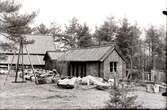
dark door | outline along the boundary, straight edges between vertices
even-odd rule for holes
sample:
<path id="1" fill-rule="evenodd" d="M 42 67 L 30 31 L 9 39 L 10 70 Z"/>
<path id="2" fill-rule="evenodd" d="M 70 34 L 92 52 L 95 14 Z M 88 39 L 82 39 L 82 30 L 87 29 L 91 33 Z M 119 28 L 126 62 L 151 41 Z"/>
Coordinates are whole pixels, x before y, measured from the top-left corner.
<path id="1" fill-rule="evenodd" d="M 80 77 L 78 76 L 82 77 L 86 76 L 86 63 L 80 62 L 71 62 L 69 65 L 68 73 L 69 71 L 68 76 L 73 76 Z"/>

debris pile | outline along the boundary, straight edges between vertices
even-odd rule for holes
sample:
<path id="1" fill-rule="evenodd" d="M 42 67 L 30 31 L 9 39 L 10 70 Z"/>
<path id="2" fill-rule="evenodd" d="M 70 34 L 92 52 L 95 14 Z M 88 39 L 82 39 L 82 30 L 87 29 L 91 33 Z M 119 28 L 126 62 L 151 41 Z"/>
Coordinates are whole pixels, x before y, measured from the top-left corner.
<path id="1" fill-rule="evenodd" d="M 53 70 L 54 71 L 39 69 L 35 69 L 34 71 L 36 75 L 36 77 L 38 81 L 39 84 L 52 83 L 57 81 L 55 80 L 59 80 L 56 78 L 61 76 Z M 35 81 L 35 77 L 32 70 L 28 69 L 25 69 L 24 72 L 25 73 L 24 78 L 25 80 L 29 80 L 34 82 Z"/>
<path id="2" fill-rule="evenodd" d="M 7 74 L 8 72 L 8 70 L 4 69 L 0 69 L 0 74 Z"/>
<path id="3" fill-rule="evenodd" d="M 77 86 L 79 86 L 77 85 L 81 82 L 81 78 L 80 77 L 76 78 L 78 77 L 74 77 L 70 79 L 66 78 L 64 79 L 59 79 L 57 84 L 58 86 L 59 87 L 69 89 L 71 89 Z"/>
<path id="4" fill-rule="evenodd" d="M 54 83 L 58 85 L 58 87 L 67 89 L 78 88 L 80 84 L 81 85 L 87 85 L 87 86 L 91 85 L 95 85 L 97 89 L 102 90 L 110 88 L 114 84 L 114 80 L 112 79 L 107 80 L 109 81 L 105 81 L 101 78 L 99 77 L 95 77 L 90 75 L 80 78 L 82 77 L 64 77 L 62 78 L 59 73 L 55 70 L 49 71 L 51 70 L 44 70 L 40 69 L 42 70 L 35 70 L 36 77 L 38 81 L 39 84 L 45 84 Z M 35 78 L 32 70 L 25 70 L 25 74 L 24 76 L 25 80 L 35 81 Z"/>

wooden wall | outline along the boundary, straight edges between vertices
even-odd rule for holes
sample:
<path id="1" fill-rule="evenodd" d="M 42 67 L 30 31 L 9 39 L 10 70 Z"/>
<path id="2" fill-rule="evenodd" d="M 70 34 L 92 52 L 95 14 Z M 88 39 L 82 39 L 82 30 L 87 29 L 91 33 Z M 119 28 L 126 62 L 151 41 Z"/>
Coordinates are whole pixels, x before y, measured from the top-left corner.
<path id="1" fill-rule="evenodd" d="M 117 77 L 120 79 L 122 79 L 124 75 L 125 77 L 126 69 L 126 65 L 124 61 L 122 59 L 118 54 L 116 51 L 115 49 L 104 61 L 103 65 L 104 69 L 103 68 L 104 79 L 107 79 L 115 77 L 112 75 L 114 74 L 110 72 L 110 62 L 117 62 L 117 74 L 118 72 Z"/>
<path id="2" fill-rule="evenodd" d="M 75 74 L 77 74 L 82 77 L 86 75 L 86 76 L 89 75 L 99 77 L 103 75 L 100 75 L 100 71 L 102 74 L 101 68 L 99 66 L 100 62 L 70 62 L 68 66 L 68 71 L 70 74 L 68 75 L 73 76 L 78 76 Z M 86 71 L 84 71 L 82 66 L 86 66 Z M 79 73 L 76 73 L 77 72 Z"/>
<path id="3" fill-rule="evenodd" d="M 101 77 L 105 79 L 113 78 L 113 73 L 110 72 L 110 62 L 117 62 L 117 71 L 119 79 L 123 79 L 125 77 L 126 73 L 126 64 L 118 54 L 115 49 L 103 62 L 84 62 L 86 64 L 86 75 L 93 75 L 91 76 Z M 70 75 L 69 74 L 69 68 L 71 68 L 70 65 L 74 64 L 75 66 L 75 62 L 73 62 L 70 64 L 70 62 L 62 62 L 52 61 L 49 59 L 48 58 L 45 62 L 45 68 L 48 69 L 55 69 L 53 68 L 57 69 L 58 72 L 64 76 Z M 80 66 L 82 66 L 82 64 L 83 62 L 76 62 L 79 63 L 76 65 L 80 64 Z M 79 70 L 78 69 L 80 68 L 82 68 L 78 66 L 77 65 L 77 71 L 81 71 Z"/>
<path id="4" fill-rule="evenodd" d="M 53 68 L 56 69 L 61 76 L 67 76 L 68 72 L 67 74 L 68 67 L 67 62 L 60 61 L 58 62 L 59 61 L 55 61 L 51 63 L 53 63 Z"/>
<path id="5" fill-rule="evenodd" d="M 86 65 L 86 74 L 89 75 L 97 77 L 99 76 L 99 67 L 98 62 L 88 62 Z"/>
<path id="6" fill-rule="evenodd" d="M 53 63 L 51 62 L 54 62 L 49 59 L 48 59 L 46 60 L 45 61 L 45 69 L 49 70 L 53 69 Z"/>
<path id="7" fill-rule="evenodd" d="M 48 59 L 46 60 L 45 61 L 45 69 L 49 70 L 56 69 L 60 75 L 67 76 L 67 65 L 68 67 L 67 62 L 59 62 L 55 60 L 52 60 Z"/>

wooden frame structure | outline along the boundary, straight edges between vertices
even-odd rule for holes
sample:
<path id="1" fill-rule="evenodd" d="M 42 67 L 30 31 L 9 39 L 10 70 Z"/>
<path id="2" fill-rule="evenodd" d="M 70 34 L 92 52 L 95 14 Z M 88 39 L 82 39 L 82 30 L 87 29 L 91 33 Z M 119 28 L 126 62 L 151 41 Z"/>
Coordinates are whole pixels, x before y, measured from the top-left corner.
<path id="1" fill-rule="evenodd" d="M 21 37 L 19 45 L 19 52 L 17 56 L 18 56 L 17 59 L 16 67 L 16 71 L 14 83 L 17 83 L 18 81 L 18 74 L 20 64 L 19 66 L 20 58 L 21 60 L 21 64 L 22 78 L 23 79 L 22 82 L 25 82 L 24 77 L 24 64 L 23 57 L 24 55 L 23 50 L 25 47 L 26 53 L 28 56 L 29 61 L 31 66 L 31 68 L 33 72 L 33 74 L 35 78 L 35 84 L 38 84 L 38 82 L 34 69 L 33 64 L 31 62 L 30 55 L 26 46 L 25 44 L 24 46 L 23 39 L 22 37 Z M 15 52 L 12 58 L 10 66 L 11 68 L 14 58 L 14 57 L 16 53 L 17 52 Z M 7 76 L 5 80 L 6 81 L 9 74 L 11 70 L 9 67 L 9 71 Z M 5 83 L 4 84 L 5 86 Z"/>

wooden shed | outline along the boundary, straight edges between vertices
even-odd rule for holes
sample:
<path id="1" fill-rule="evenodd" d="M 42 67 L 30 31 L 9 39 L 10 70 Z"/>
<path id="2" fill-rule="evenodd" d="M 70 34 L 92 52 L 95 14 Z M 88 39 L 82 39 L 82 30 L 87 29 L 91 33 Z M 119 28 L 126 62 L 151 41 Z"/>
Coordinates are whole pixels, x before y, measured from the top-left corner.
<path id="1" fill-rule="evenodd" d="M 31 44 L 27 44 L 26 46 L 29 53 L 29 56 L 28 56 L 26 51 L 24 47 L 23 54 L 24 54 L 23 57 L 23 62 L 24 66 L 29 67 L 31 67 L 31 64 L 35 67 L 33 68 L 43 68 L 45 66 L 45 62 L 43 60 L 44 56 L 46 52 L 46 51 L 51 50 L 55 50 L 55 46 L 53 41 L 53 37 L 52 36 L 36 35 L 25 35 L 26 39 L 30 41 L 35 41 Z M 18 50 L 14 51 L 16 50 L 10 50 L 12 51 L 5 49 L 7 50 L 3 50 L 0 45 L 0 54 L 5 57 L 4 58 L 3 61 L 1 58 L 0 63 L 0 67 L 3 66 L 6 68 L 9 67 L 10 64 L 15 65 L 17 64 L 18 56 L 19 52 Z M 4 39 L 3 43 L 10 43 L 11 41 L 5 37 L 1 35 L 0 34 L 0 39 Z M 16 45 L 17 49 L 19 45 L 17 43 Z M 31 61 L 31 63 L 30 65 L 29 57 Z M 18 63 L 21 64 L 21 62 Z M 1 46 L 1 41 L 0 44 Z"/>
<path id="2" fill-rule="evenodd" d="M 124 78 L 126 71 L 126 65 L 125 60 L 122 55 L 119 49 L 113 44 L 113 45 L 96 46 L 85 48 L 83 48 L 71 49 L 63 53 L 58 57 L 56 57 L 56 63 L 52 64 L 54 63 L 49 64 L 47 63 L 49 60 L 53 61 L 53 56 L 49 58 L 44 58 L 46 66 L 47 68 L 47 65 L 52 65 L 52 68 L 54 67 L 53 65 L 58 65 L 62 64 L 64 65 L 60 67 L 62 68 L 63 68 L 63 74 L 66 76 L 79 76 L 83 77 L 89 75 L 100 77 L 104 78 L 105 79 L 113 78 L 113 72 L 116 72 L 118 77 L 120 79 Z M 55 54 L 60 54 L 59 52 L 55 52 Z M 59 69 L 59 66 L 57 66 L 58 67 Z M 48 54 L 47 52 L 46 54 Z"/>
<path id="3" fill-rule="evenodd" d="M 67 71 L 63 71 L 67 69 L 63 69 L 67 66 L 67 64 L 61 61 L 58 61 L 58 58 L 62 56 L 65 52 L 57 51 L 47 51 L 45 55 L 43 60 L 45 61 L 45 69 L 50 70 L 55 69 L 60 73 L 64 74 L 68 72 Z"/>

